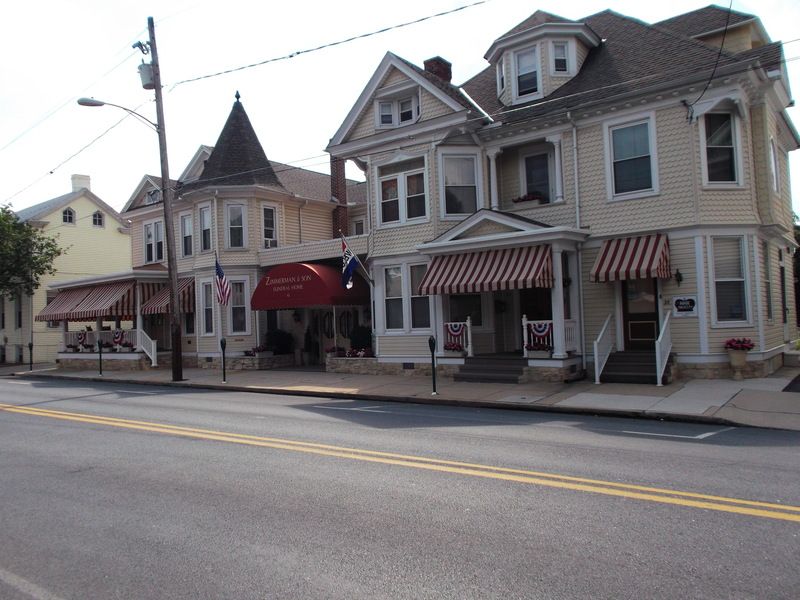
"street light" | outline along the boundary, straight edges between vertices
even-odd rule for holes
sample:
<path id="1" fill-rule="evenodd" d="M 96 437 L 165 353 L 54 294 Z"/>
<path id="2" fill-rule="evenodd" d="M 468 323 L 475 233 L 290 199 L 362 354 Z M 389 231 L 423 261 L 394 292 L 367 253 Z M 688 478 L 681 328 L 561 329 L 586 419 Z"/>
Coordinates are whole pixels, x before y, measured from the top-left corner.
<path id="1" fill-rule="evenodd" d="M 157 118 L 155 123 L 135 111 L 119 105 L 90 98 L 80 98 L 77 103 L 82 106 L 96 107 L 107 105 L 121 109 L 138 118 L 155 129 L 158 135 L 161 170 L 161 187 L 164 216 L 164 232 L 167 242 L 167 261 L 170 295 L 170 323 L 172 346 L 171 356 L 173 381 L 183 381 L 182 368 L 181 331 L 177 268 L 174 244 L 175 239 L 172 217 L 172 191 L 169 184 L 169 172 L 164 120 L 160 70 L 158 59 L 153 17 L 148 17 L 149 43 L 138 42 L 132 46 L 138 48 L 145 54 L 151 54 L 152 83 L 145 83 L 143 77 L 143 88 L 155 90 L 156 112 Z"/>

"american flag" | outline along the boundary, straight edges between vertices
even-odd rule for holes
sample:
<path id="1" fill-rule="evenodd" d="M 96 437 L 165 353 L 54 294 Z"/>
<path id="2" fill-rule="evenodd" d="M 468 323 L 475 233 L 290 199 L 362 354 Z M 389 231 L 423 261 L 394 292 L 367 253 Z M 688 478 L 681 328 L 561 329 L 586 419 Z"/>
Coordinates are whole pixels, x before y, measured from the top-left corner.
<path id="1" fill-rule="evenodd" d="M 224 273 L 224 272 L 217 259 L 215 257 L 215 286 L 218 303 L 221 305 L 227 305 L 229 301 L 231 293 L 231 288 L 228 280 Z"/>

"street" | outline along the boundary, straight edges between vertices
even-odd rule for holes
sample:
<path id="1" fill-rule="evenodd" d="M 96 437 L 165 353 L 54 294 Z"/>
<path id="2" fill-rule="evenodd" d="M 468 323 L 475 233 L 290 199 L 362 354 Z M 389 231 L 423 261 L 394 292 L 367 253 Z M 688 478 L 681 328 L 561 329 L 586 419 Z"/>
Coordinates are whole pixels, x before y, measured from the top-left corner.
<path id="1" fill-rule="evenodd" d="M 0 378 L 0 598 L 796 598 L 800 577 L 800 432 L 525 412 L 183 389 L 125 384 Z"/>

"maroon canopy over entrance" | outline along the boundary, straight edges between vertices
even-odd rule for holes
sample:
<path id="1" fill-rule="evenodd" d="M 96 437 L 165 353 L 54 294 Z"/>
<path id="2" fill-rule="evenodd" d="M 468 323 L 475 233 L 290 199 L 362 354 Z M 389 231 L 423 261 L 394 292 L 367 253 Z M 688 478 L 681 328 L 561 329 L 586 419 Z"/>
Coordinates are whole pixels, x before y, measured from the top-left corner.
<path id="1" fill-rule="evenodd" d="M 273 267 L 258 284 L 251 297 L 251 309 L 256 310 L 289 309 L 314 306 L 353 305 L 369 304 L 370 296 L 368 287 L 360 276 L 354 275 L 352 288 L 348 290 L 341 285 L 341 271 L 326 265 L 303 263 L 290 263 Z"/>

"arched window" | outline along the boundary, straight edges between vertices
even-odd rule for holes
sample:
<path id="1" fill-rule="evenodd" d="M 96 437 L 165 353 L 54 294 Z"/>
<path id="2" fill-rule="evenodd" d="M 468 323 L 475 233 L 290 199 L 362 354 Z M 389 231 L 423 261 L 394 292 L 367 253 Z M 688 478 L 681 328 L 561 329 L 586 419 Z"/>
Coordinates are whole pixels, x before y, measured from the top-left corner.
<path id="1" fill-rule="evenodd" d="M 99 227 L 103 227 L 104 225 L 104 216 L 102 212 L 98 211 L 97 211 L 92 215 L 93 226 Z"/>
<path id="2" fill-rule="evenodd" d="M 75 224 L 75 214 L 74 210 L 70 208 L 65 208 L 62 213 L 62 219 L 64 223 Z"/>

